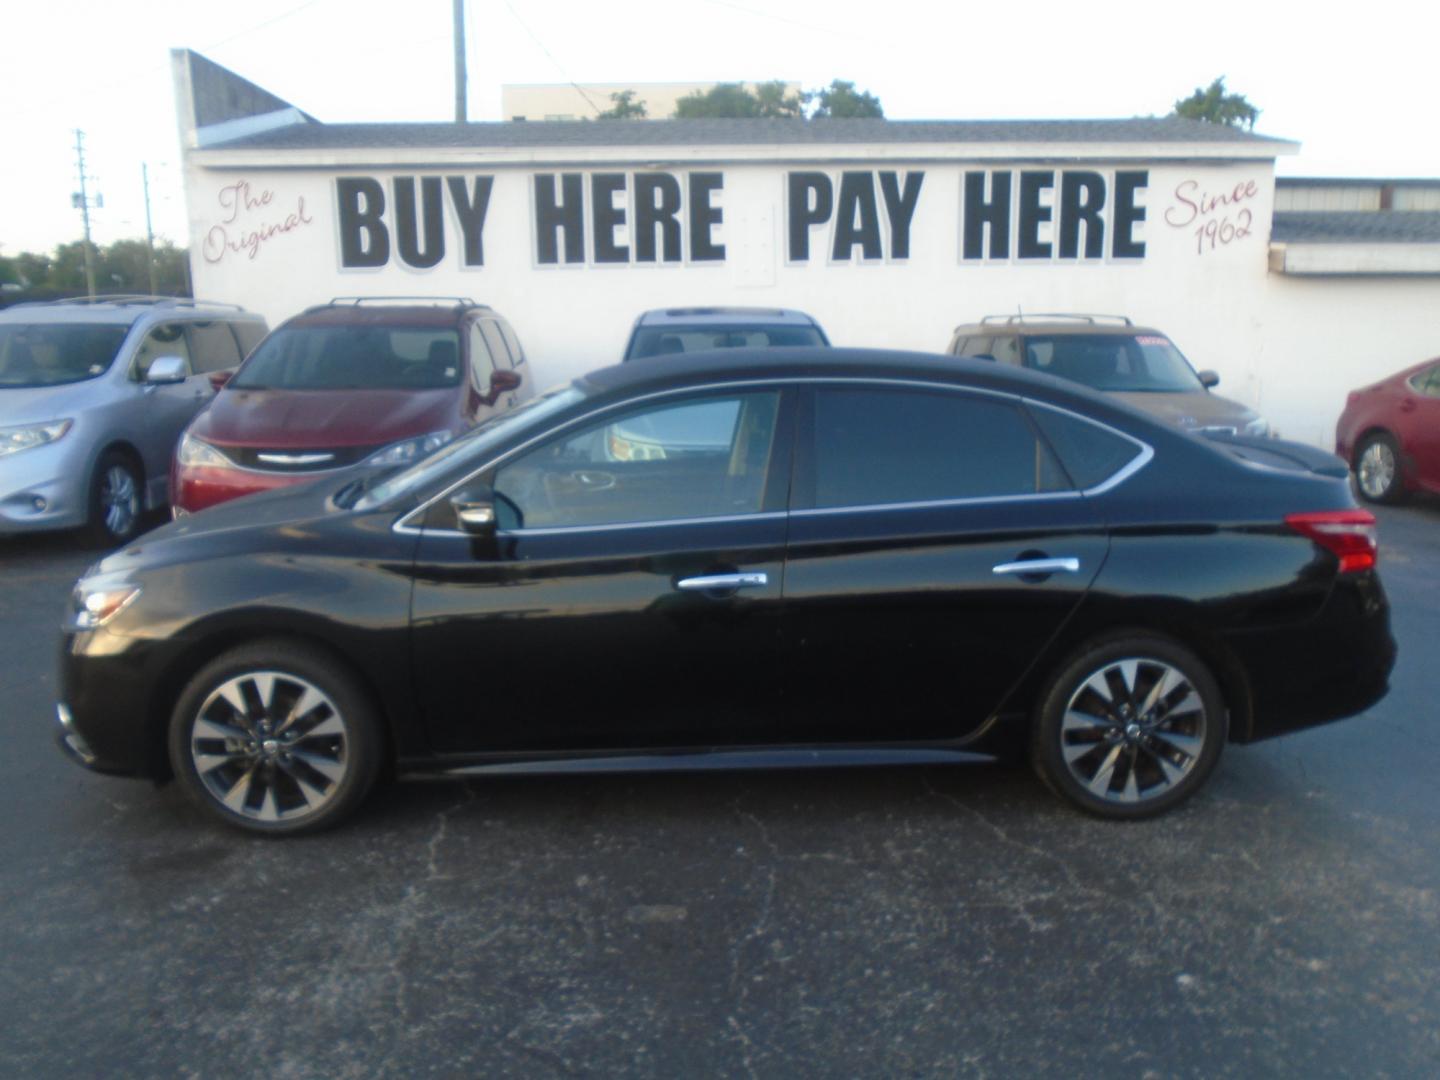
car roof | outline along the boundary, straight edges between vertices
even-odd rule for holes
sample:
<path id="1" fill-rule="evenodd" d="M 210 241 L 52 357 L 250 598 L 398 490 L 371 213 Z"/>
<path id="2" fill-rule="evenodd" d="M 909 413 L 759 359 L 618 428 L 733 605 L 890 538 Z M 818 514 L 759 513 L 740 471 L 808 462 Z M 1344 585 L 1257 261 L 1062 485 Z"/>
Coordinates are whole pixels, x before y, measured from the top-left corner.
<path id="1" fill-rule="evenodd" d="M 464 298 L 438 298 L 434 301 L 398 302 L 376 297 L 373 303 L 369 298 L 341 298 L 326 304 L 311 307 L 287 320 L 281 327 L 325 327 L 332 326 L 367 327 L 455 328 L 463 317 L 473 312 L 494 313 L 489 307 Z"/>
<path id="2" fill-rule="evenodd" d="M 1112 413 L 1116 400 L 1073 382 L 1032 370 L 939 354 L 892 350 L 811 347 L 727 348 L 638 359 L 592 371 L 574 382 L 591 395 L 626 395 L 649 389 L 666 389 L 707 382 L 779 378 L 885 378 L 947 382 L 1017 395 L 1035 394 L 1056 403 L 1082 405 L 1086 411 Z M 1136 410 L 1121 406 L 1124 415 L 1144 416 Z"/>
<path id="3" fill-rule="evenodd" d="M 176 319 L 202 319 L 226 316 L 235 319 L 260 321 L 261 316 L 237 305 L 179 297 L 126 296 L 90 298 L 82 297 L 52 301 L 19 303 L 0 311 L 0 322 L 40 323 L 53 324 L 85 323 L 129 326 L 147 316 L 153 321 Z"/>
<path id="4" fill-rule="evenodd" d="M 953 334 L 972 336 L 998 336 L 1006 333 L 1051 335 L 1058 334 L 1081 336 L 1169 336 L 1154 328 L 1132 324 L 1129 320 L 1104 322 L 1083 320 L 1087 318 L 1082 316 L 1054 318 L 1028 317 L 991 318 L 984 321 L 958 325 Z M 1118 320 L 1123 317 L 1094 317 Z"/>
<path id="5" fill-rule="evenodd" d="M 815 326 L 817 322 L 806 313 L 793 309 L 733 306 L 703 306 L 657 309 L 644 312 L 637 318 L 637 326 L 683 326 L 732 325 L 737 322 L 761 325 Z"/>

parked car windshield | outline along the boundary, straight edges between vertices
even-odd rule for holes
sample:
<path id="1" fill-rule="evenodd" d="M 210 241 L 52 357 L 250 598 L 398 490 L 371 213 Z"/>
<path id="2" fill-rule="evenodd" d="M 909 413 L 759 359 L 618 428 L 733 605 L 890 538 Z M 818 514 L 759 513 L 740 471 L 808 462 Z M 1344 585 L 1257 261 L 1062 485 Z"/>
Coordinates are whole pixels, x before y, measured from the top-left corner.
<path id="1" fill-rule="evenodd" d="M 100 376 L 108 370 L 129 330 L 129 326 L 85 324 L 0 324 L 0 388 L 42 387 L 79 382 Z"/>
<path id="2" fill-rule="evenodd" d="M 1167 338 L 1157 335 L 1086 335 L 1028 336 L 1025 340 L 1024 366 L 1074 381 L 1100 391 L 1125 392 L 1196 392 L 1205 389 L 1185 358 Z"/>
<path id="3" fill-rule="evenodd" d="M 388 477 L 384 481 L 365 491 L 355 504 L 359 510 L 370 509 L 414 490 L 420 489 L 458 465 L 470 464 L 478 466 L 489 452 L 516 432 L 539 423 L 584 399 L 584 394 L 572 385 L 563 384 L 508 411 L 497 414 L 413 465 Z"/>
<path id="4" fill-rule="evenodd" d="M 721 348 L 753 347 L 758 348 L 823 346 L 827 343 L 816 327 L 810 326 L 736 326 L 672 327 L 643 327 L 636 331 L 626 358 L 635 359 Z"/>
<path id="5" fill-rule="evenodd" d="M 228 386 L 239 389 L 328 390 L 346 389 L 432 389 L 458 385 L 461 378 L 458 332 L 454 329 L 356 326 L 303 326 L 277 329 L 258 347 Z"/>

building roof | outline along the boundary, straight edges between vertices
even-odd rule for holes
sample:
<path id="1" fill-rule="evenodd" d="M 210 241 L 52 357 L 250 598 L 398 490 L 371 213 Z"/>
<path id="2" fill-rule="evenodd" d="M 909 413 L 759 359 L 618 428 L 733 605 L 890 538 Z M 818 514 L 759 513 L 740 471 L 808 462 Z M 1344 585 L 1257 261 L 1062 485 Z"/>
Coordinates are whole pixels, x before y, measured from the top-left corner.
<path id="1" fill-rule="evenodd" d="M 1440 243 L 1440 212 L 1404 211 L 1275 211 L 1270 239 L 1276 243 L 1373 244 L 1414 243 L 1432 244 Z"/>
<path id="2" fill-rule="evenodd" d="M 743 119 L 662 120 L 641 122 L 589 121 L 444 123 L 296 123 L 208 144 L 215 148 L 288 150 L 613 147 L 947 143 L 994 144 L 1017 143 L 1185 143 L 1197 145 L 1233 144 L 1251 147 L 1292 145 L 1286 140 L 1262 136 L 1222 125 L 1176 117 L 1150 117 L 1126 119 L 1057 120 L 923 120 L 831 119 L 814 121 Z"/>

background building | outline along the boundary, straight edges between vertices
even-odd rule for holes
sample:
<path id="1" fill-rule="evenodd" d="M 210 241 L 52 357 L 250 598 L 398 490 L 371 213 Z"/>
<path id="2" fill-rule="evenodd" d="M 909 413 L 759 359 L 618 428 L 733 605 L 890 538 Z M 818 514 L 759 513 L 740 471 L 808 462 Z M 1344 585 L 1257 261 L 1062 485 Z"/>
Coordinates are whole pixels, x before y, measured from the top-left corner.
<path id="1" fill-rule="evenodd" d="M 275 321 L 336 295 L 462 295 L 492 304 L 513 321 L 545 385 L 618 360 L 635 315 L 648 308 L 705 303 L 800 307 L 818 318 L 836 344 L 942 350 L 955 324 L 1013 311 L 1122 313 L 1166 332 L 1198 367 L 1218 370 L 1222 392 L 1260 409 L 1285 435 L 1328 446 L 1348 390 L 1440 352 L 1440 211 L 1425 208 L 1433 185 L 1275 181 L 1274 161 L 1298 145 L 1210 124 L 1171 118 L 1086 121 L 712 121 L 326 125 L 190 51 L 174 53 L 196 296 L 240 302 Z"/>

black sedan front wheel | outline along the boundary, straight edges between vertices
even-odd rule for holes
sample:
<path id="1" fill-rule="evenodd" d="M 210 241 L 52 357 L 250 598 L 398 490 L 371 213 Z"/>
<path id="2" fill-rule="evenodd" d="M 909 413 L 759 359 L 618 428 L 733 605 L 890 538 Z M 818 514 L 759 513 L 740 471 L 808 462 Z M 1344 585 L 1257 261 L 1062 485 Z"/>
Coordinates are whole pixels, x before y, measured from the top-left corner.
<path id="1" fill-rule="evenodd" d="M 226 823 L 255 832 L 290 835 L 327 828 L 352 813 L 372 787 L 380 767 L 383 744 L 378 719 L 365 691 L 348 671 L 325 654 L 302 644 L 277 641 L 243 647 L 222 655 L 197 674 L 178 701 L 170 726 L 169 753 L 176 777 L 199 804 Z"/>
<path id="2" fill-rule="evenodd" d="M 1131 819 L 1152 816 L 1173 808 L 1201 787 L 1214 769 L 1226 738 L 1227 718 L 1221 691 L 1206 665 L 1189 650 L 1159 636 L 1129 635 L 1101 642 L 1078 654 L 1052 681 L 1042 699 L 1032 734 L 1032 761 L 1046 784 L 1085 810 L 1103 817 Z"/>

